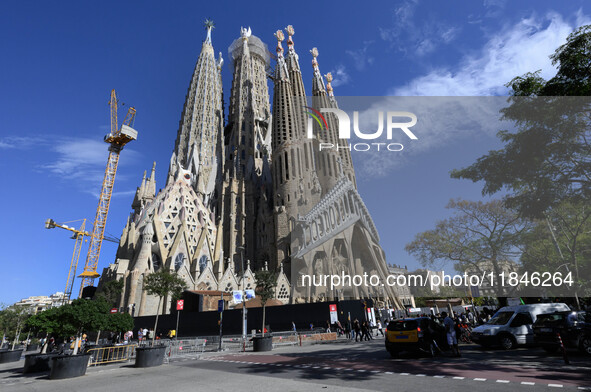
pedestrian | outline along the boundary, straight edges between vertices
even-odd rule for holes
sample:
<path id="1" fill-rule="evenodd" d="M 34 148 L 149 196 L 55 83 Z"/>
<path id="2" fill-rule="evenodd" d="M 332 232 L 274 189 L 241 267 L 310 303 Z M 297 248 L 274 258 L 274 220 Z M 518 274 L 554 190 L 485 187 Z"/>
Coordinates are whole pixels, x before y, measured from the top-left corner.
<path id="1" fill-rule="evenodd" d="M 355 319 L 353 323 L 353 330 L 356 342 L 358 341 L 358 337 L 361 341 L 361 335 L 360 330 L 361 332 L 361 327 L 359 322 L 358 319 Z"/>
<path id="2" fill-rule="evenodd" d="M 143 329 L 141 328 L 139 328 L 138 333 L 138 341 L 141 343 L 143 339 L 144 335 L 143 333 Z"/>
<path id="3" fill-rule="evenodd" d="M 459 357 L 461 356 L 459 350 L 454 320 L 450 317 L 448 317 L 447 312 L 442 312 L 441 314 L 444 319 L 443 322 L 446 329 L 447 340 L 448 344 L 452 349 L 452 353 L 455 353 L 456 356 Z"/>
<path id="4" fill-rule="evenodd" d="M 292 321 L 292 330 L 293 332 L 297 332 L 296 325 L 294 321 Z"/>
<path id="5" fill-rule="evenodd" d="M 145 341 L 147 338 L 148 333 L 148 329 L 147 328 L 143 328 L 143 340 Z"/>
<path id="6" fill-rule="evenodd" d="M 331 333 L 331 325 L 330 321 L 327 320 L 326 323 L 326 333 Z"/>
<path id="7" fill-rule="evenodd" d="M 370 335 L 370 330 L 369 323 L 366 321 L 364 321 L 361 326 L 361 340 L 363 341 L 364 339 L 368 341 L 373 339 L 372 338 Z"/>
<path id="8" fill-rule="evenodd" d="M 380 320 L 378 318 L 377 323 L 377 331 L 381 333 L 382 337 L 384 336 L 382 325 Z M 376 331 L 376 336 L 378 336 L 377 333 Z"/>

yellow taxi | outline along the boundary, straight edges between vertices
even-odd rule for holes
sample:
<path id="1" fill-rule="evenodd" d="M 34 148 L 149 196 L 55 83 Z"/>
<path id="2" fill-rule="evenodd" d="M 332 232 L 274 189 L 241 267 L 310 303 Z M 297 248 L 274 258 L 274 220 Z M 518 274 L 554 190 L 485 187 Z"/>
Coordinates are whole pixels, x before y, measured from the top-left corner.
<path id="1" fill-rule="evenodd" d="M 392 357 L 397 357 L 400 352 L 422 352 L 427 354 L 432 357 L 446 345 L 445 328 L 441 325 L 427 317 L 421 317 L 417 318 L 411 318 L 391 321 L 387 327 L 385 338 L 385 347 Z"/>

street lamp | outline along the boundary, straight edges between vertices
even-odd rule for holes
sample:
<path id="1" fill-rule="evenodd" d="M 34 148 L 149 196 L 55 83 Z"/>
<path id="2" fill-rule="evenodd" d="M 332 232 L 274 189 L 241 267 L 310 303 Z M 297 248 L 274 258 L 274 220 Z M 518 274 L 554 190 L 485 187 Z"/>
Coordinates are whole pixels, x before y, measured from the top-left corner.
<path id="1" fill-rule="evenodd" d="M 244 267 L 243 254 L 245 249 L 243 245 L 236 248 L 240 251 L 241 260 L 242 282 L 242 334 L 243 352 L 245 352 L 246 344 L 246 312 L 245 314 L 246 309 L 245 288 L 245 274 Z"/>

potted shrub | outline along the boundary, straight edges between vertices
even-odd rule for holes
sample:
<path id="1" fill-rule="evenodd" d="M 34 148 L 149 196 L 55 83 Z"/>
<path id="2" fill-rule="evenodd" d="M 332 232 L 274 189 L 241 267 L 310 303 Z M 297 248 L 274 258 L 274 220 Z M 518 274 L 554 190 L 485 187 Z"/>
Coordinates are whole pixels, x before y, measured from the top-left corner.
<path id="1" fill-rule="evenodd" d="M 29 318 L 26 323 L 27 328 L 38 333 L 44 332 L 48 336 L 59 330 L 59 308 L 50 308 Z M 50 370 L 51 358 L 58 355 L 58 353 L 47 353 L 47 349 L 49 342 L 47 338 L 45 344 L 43 345 L 39 354 L 30 354 L 25 356 L 25 362 L 23 370 L 23 373 L 29 373 L 46 371 Z"/>
<path id="2" fill-rule="evenodd" d="M 166 347 L 164 346 L 154 346 L 154 341 L 157 329 L 159 313 L 160 307 L 162 303 L 162 299 L 166 296 L 171 295 L 173 299 L 180 298 L 182 291 L 186 288 L 186 284 L 175 272 L 162 269 L 145 277 L 143 288 L 149 295 L 156 295 L 159 299 L 154 328 L 154 333 L 152 337 L 152 347 L 138 347 L 136 350 L 136 358 L 135 367 L 147 367 L 158 366 L 163 363 Z"/>
<path id="3" fill-rule="evenodd" d="M 260 270 L 255 273 L 256 288 L 255 291 L 262 305 L 262 329 L 261 327 L 262 336 L 253 338 L 253 351 L 272 351 L 272 336 L 265 336 L 265 327 L 266 305 L 267 301 L 273 298 L 276 285 L 277 278 L 275 273 L 267 270 Z"/>

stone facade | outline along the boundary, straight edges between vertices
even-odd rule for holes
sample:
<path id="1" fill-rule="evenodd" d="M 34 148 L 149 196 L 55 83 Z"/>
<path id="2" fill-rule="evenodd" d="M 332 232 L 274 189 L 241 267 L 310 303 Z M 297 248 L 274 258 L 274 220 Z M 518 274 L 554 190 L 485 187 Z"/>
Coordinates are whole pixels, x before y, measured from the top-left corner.
<path id="1" fill-rule="evenodd" d="M 277 56 L 274 70 L 270 68 L 270 57 L 266 45 L 248 29 L 242 28 L 240 36 L 229 48 L 233 77 L 227 121 L 224 125 L 221 69 L 223 62 L 221 56 L 216 60 L 211 38 L 212 23 L 208 23 L 207 37 L 203 44 L 187 93 L 165 188 L 155 194 L 155 163 L 149 178 L 144 177 L 132 203 L 133 210 L 123 231 L 116 261 L 104 270 L 99 285 L 114 279 L 124 279 L 124 290 L 120 302 L 121 308 L 134 309 L 134 315 L 150 315 L 159 312 L 167 313 L 171 307 L 171 299 L 167 297 L 159 310 L 157 298 L 147 295 L 143 288 L 144 277 L 162 268 L 177 272 L 186 282 L 189 290 L 228 292 L 255 287 L 254 271 L 264 268 L 277 271 L 276 299 L 285 304 L 355 298 L 382 297 L 391 307 L 401 307 L 397 292 L 390 288 L 352 287 L 322 288 L 301 286 L 300 275 L 306 273 L 370 273 L 385 279 L 388 271 L 384 253 L 379 244 L 379 236 L 367 209 L 357 191 L 355 174 L 349 149 L 319 151 L 319 143 L 330 142 L 347 145 L 347 140 L 338 140 L 336 118 L 331 114 L 326 115 L 328 128 L 322 131 L 313 125 L 317 138 L 306 138 L 308 119 L 304 110 L 308 105 L 298 57 L 293 40 L 294 28 L 286 27 L 288 51 L 284 57 L 282 42 L 286 39 L 282 31 L 277 31 Z M 336 108 L 337 104 L 330 82 L 333 78 L 328 73 L 326 86 L 317 63 L 318 50 L 312 49 L 312 106 L 318 108 Z M 271 105 L 268 84 L 269 77 L 273 82 L 273 101 Z"/>

